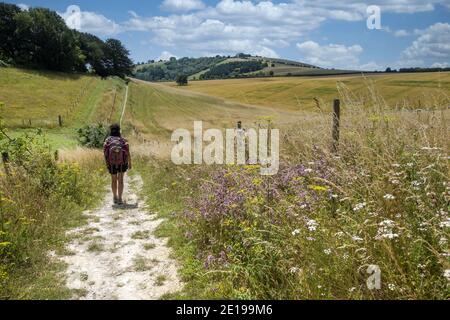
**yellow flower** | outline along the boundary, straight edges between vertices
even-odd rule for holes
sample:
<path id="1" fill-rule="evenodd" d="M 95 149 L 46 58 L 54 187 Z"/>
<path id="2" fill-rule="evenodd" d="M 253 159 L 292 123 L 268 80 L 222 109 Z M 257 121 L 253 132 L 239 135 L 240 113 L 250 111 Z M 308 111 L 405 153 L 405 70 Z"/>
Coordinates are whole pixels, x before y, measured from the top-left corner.
<path id="1" fill-rule="evenodd" d="M 327 187 L 315 185 L 311 185 L 310 187 L 309 185 L 309 188 L 315 191 L 328 191 L 329 189 Z"/>

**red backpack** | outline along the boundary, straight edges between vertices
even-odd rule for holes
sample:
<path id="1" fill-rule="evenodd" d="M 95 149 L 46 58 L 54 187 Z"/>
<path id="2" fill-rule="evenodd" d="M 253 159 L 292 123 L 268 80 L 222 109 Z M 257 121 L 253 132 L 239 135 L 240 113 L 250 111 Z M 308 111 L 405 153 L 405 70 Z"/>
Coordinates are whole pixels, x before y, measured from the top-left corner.
<path id="1" fill-rule="evenodd" d="M 109 166 L 117 167 L 122 166 L 128 163 L 128 148 L 126 140 L 120 137 L 111 137 L 106 140 L 104 150 L 105 158 L 108 165 Z"/>

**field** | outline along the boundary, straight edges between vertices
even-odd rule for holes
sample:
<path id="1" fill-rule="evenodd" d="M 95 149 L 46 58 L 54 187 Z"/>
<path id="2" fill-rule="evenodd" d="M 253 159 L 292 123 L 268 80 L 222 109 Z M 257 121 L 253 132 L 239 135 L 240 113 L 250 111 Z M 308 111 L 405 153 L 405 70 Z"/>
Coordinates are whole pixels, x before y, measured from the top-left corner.
<path id="1" fill-rule="evenodd" d="M 281 77 L 258 79 L 219 80 L 205 81 L 192 81 L 189 86 L 181 88 L 184 90 L 202 93 L 241 103 L 270 107 L 278 110 L 280 109 L 294 111 L 315 109 L 317 105 L 314 99 L 318 99 L 322 107 L 344 92 L 351 92 L 353 99 L 357 99 L 363 104 L 371 102 L 374 93 L 382 98 L 390 108 L 403 107 L 412 109 L 433 107 L 447 102 L 450 90 L 450 72 L 444 73 L 432 73 L 377 75 L 364 76 L 360 75 L 317 77 Z"/>
<path id="2" fill-rule="evenodd" d="M 157 231 L 158 236 L 167 237 L 180 266 L 179 272 L 184 284 L 180 291 L 165 298 L 244 299 L 448 299 L 449 256 L 448 209 L 450 187 L 448 160 L 449 136 L 448 132 L 450 73 L 423 73 L 367 76 L 279 78 L 208 81 L 193 81 L 186 87 L 178 87 L 174 84 L 148 83 L 131 79 L 123 124 L 124 134 L 130 141 L 135 160 L 135 173 L 144 179 L 140 194 L 147 199 L 148 210 L 166 220 Z M 38 148 L 34 146 L 42 154 L 42 166 L 33 166 L 34 177 L 22 169 L 12 188 L 5 187 L 11 182 L 0 175 L 2 212 L 14 227 L 7 230 L 8 239 L 0 238 L 0 255 L 0 279 L 8 290 L 0 293 L 8 297 L 25 298 L 70 297 L 54 266 L 49 267 L 45 257 L 46 250 L 63 250 L 64 238 L 61 231 L 83 222 L 81 211 L 101 198 L 105 175 L 100 153 L 81 149 L 62 152 L 63 163 L 54 164 L 46 148 Z M 18 137 L 42 126 L 54 148 L 76 148 L 76 129 L 85 124 L 99 122 L 110 123 L 118 120 L 122 111 L 125 83 L 119 80 L 0 68 L 0 101 L 5 103 L 2 122 L 11 136 Z M 281 164 L 279 174 L 273 177 L 261 177 L 257 166 L 175 166 L 169 160 L 172 144 L 169 137 L 176 128 L 193 129 L 193 121 L 204 120 L 204 127 L 231 128 L 240 119 L 246 128 L 267 125 L 270 118 L 270 125 L 281 130 Z M 341 139 L 337 152 L 331 149 L 331 106 L 334 98 L 340 98 L 342 107 Z M 374 291 L 366 286 L 369 266 L 380 268 L 382 275 L 382 288 Z M 21 144 L 33 143 L 20 138 L 12 148 L 29 164 L 34 163 Z M 57 117 L 61 113 L 65 121 L 61 129 L 57 124 Z M 38 192 L 42 184 L 49 185 L 48 194 Z M 68 211 L 69 221 L 65 221 L 59 213 Z M 37 203 L 41 211 L 37 214 L 32 207 Z M 45 246 L 36 249 L 42 238 Z M 31 262 L 21 252 L 30 253 Z M 22 291 L 20 284 L 30 282 Z M 53 270 L 47 274 L 39 270 Z M 45 201 L 49 197 L 58 201 Z"/>

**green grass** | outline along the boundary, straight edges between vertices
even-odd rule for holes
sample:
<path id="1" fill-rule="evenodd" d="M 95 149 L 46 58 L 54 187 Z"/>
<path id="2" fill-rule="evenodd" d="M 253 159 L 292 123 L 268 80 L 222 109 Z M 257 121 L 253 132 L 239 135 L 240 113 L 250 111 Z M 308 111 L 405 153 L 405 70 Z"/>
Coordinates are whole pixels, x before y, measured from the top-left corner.
<path id="1" fill-rule="evenodd" d="M 125 86 L 122 80 L 114 78 L 103 80 L 96 76 L 82 75 L 75 75 L 60 73 L 31 70 L 8 68 L 0 68 L 0 101 L 5 104 L 3 115 L 5 126 L 19 132 L 23 132 L 35 128 L 44 128 L 57 147 L 73 148 L 76 144 L 75 129 L 88 123 L 105 122 L 117 122 L 120 117 L 123 102 Z M 63 127 L 59 128 L 58 115 L 62 116 L 63 122 Z"/>

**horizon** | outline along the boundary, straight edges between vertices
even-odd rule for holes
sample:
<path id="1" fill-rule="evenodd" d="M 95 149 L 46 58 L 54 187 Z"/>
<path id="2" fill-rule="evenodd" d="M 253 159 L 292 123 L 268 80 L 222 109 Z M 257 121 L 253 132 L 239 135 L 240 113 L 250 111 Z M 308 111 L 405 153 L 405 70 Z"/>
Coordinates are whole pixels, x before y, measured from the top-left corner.
<path id="1" fill-rule="evenodd" d="M 344 4 L 331 4 L 327 1 L 235 1 L 231 0 L 211 1 L 192 0 L 186 1 L 173 0 L 155 1 L 149 3 L 133 0 L 122 3 L 115 1 L 106 6 L 102 3 L 83 0 L 71 1 L 20 0 L 6 2 L 18 5 L 24 10 L 30 7 L 45 7 L 55 11 L 64 19 L 69 27 L 104 38 L 116 38 L 122 41 L 129 50 L 135 64 L 152 60 L 166 60 L 171 57 L 195 57 L 222 55 L 226 56 L 241 53 L 298 61 L 329 69 L 382 71 L 389 67 L 393 69 L 416 67 L 450 67 L 450 5 L 449 1 L 420 1 L 376 0 L 368 4 L 358 1 L 351 1 Z M 378 29 L 368 29 L 370 12 L 366 9 L 370 5 L 379 5 L 381 22 Z M 80 20 L 74 23 L 75 16 Z"/>

